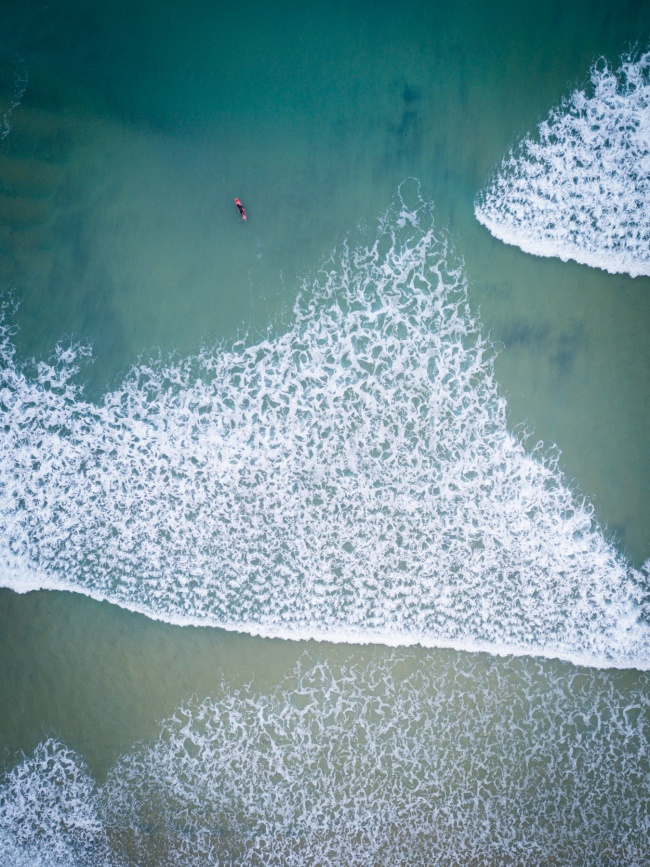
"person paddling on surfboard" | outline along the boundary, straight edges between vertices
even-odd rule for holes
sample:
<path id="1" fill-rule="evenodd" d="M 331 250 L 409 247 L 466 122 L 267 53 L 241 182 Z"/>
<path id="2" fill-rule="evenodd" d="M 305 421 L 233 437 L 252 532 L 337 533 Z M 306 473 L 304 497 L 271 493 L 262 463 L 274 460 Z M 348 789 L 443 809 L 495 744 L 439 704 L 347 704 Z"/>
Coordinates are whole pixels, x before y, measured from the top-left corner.
<path id="1" fill-rule="evenodd" d="M 238 198 L 235 198 L 234 201 L 239 211 L 242 220 L 246 221 L 247 219 L 246 213 L 244 208 L 241 202 Z"/>

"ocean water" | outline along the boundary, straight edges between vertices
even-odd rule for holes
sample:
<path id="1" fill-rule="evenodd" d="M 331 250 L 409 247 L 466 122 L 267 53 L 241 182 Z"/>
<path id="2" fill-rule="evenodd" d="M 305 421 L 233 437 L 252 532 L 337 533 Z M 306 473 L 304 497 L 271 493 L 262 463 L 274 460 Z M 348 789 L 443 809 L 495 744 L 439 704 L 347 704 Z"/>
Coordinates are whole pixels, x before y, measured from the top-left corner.
<path id="1" fill-rule="evenodd" d="M 650 13 L 635 3 L 519 4 L 265 4 L 97 4 L 8 4 L 1 39 L 0 261 L 2 288 L 0 331 L 0 538 L 1 698 L 0 863 L 4 865 L 321 864 L 647 864 L 650 826 L 649 543 L 650 282 L 647 277 L 648 46 Z M 238 219 L 234 196 L 246 204 L 248 222 Z"/>

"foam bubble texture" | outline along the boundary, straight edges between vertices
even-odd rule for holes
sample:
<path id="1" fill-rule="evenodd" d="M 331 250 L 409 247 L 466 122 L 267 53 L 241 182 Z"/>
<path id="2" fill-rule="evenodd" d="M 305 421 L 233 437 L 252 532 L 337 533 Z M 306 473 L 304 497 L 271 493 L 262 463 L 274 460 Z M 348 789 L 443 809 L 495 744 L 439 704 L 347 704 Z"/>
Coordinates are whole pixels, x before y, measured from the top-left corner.
<path id="1" fill-rule="evenodd" d="M 224 684 L 213 698 L 185 704 L 162 725 L 159 737 L 121 757 L 103 784 L 79 799 L 71 787 L 57 787 L 50 765 L 67 768 L 72 756 L 62 747 L 47 746 L 48 764 L 42 767 L 38 754 L 9 776 L 10 797 L 0 788 L 0 828 L 28 842 L 51 802 L 58 802 L 48 840 L 95 832 L 95 816 L 110 835 L 111 853 L 106 862 L 151 865 L 258 865 L 292 867 L 317 864 L 368 867 L 375 865 L 553 865 L 616 864 L 625 867 L 645 865 L 650 819 L 648 779 L 648 679 L 645 673 L 625 685 L 611 673 L 554 666 L 528 659 L 504 662 L 450 652 L 438 655 L 429 666 L 395 650 L 393 657 L 365 665 L 328 663 L 306 658 L 298 669 L 270 693 Z M 26 807 L 22 822 L 6 822 L 4 810 L 20 796 Z M 35 809 L 28 795 L 36 789 L 46 806 Z M 78 864 L 103 863 L 89 855 Z M 67 825 L 58 820 L 62 814 L 73 818 Z"/>
<path id="2" fill-rule="evenodd" d="M 119 863 L 109 851 L 103 826 L 96 812 L 95 786 L 82 759 L 55 739 L 49 739 L 38 746 L 31 757 L 27 757 L 4 777 L 0 791 L 0 866 L 5 867 L 47 867 L 113 864 Z"/>
<path id="3" fill-rule="evenodd" d="M 550 113 L 548 119 L 539 125 L 537 138 L 525 137 L 505 158 L 485 190 L 478 196 L 474 215 L 497 238 L 532 254 L 570 259 L 614 273 L 628 273 L 632 276 L 650 275 L 650 52 L 635 61 L 628 56 L 616 72 L 603 61 L 592 67 L 589 87 L 575 92 Z"/>
<path id="4" fill-rule="evenodd" d="M 401 197 L 382 220 L 372 244 L 333 257 L 298 297 L 293 328 L 275 339 L 137 367 L 99 406 L 86 401 L 73 380 L 81 349 L 60 345 L 51 361 L 18 365 L 8 321 L 3 328 L 0 392 L 0 581 L 18 591 L 41 587 L 76 590 L 170 622 L 208 624 L 269 636 L 438 646 L 560 656 L 589 664 L 647 667 L 650 660 L 650 633 L 644 616 L 643 575 L 630 568 L 604 538 L 588 508 L 565 485 L 555 459 L 528 453 L 506 427 L 506 405 L 494 382 L 492 354 L 468 308 L 465 276 L 434 229 L 431 208 L 417 196 L 411 206 Z"/>

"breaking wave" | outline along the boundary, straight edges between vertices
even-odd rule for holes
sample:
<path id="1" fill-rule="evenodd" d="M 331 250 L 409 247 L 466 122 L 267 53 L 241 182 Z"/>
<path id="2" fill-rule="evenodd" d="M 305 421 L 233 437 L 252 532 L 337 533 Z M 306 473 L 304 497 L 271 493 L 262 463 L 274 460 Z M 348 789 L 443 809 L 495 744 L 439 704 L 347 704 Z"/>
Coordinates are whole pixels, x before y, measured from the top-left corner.
<path id="1" fill-rule="evenodd" d="M 537 140 L 526 136 L 506 158 L 475 204 L 475 216 L 496 238 L 539 256 L 552 256 L 631 276 L 650 275 L 650 51 L 635 61 L 627 57 L 615 73 L 604 61 L 592 66 L 589 87 L 576 91 L 551 112 L 548 119 L 539 125 Z"/>
<path id="2" fill-rule="evenodd" d="M 297 669 L 269 693 L 225 683 L 213 698 L 186 703 L 162 724 L 159 736 L 120 758 L 100 787 L 94 783 L 82 760 L 56 740 L 48 740 L 0 781 L 0 838 L 5 853 L 29 853 L 32 860 L 1 860 L 1 864 L 78 865 L 284 865 L 404 865 L 585 864 L 641 865 L 646 863 L 650 810 L 647 757 L 649 704 L 647 674 L 640 673 L 624 687 L 613 674 L 524 659 L 503 661 L 449 651 L 421 660 L 394 650 L 383 660 L 364 664 L 323 662 L 305 657 Z"/>
<path id="3" fill-rule="evenodd" d="M 464 272 L 433 225 L 432 208 L 415 193 L 401 194 L 370 244 L 335 255 L 297 297 L 293 327 L 279 337 L 248 346 L 205 350 L 191 358 L 140 365 L 97 405 L 85 399 L 74 378 L 84 349 L 59 344 L 52 360 L 19 364 L 7 315 L 1 333 L 0 414 L 0 583 L 19 591 L 41 588 L 75 590 L 172 623 L 213 625 L 265 636 L 432 646 L 561 657 L 588 664 L 646 668 L 650 663 L 650 631 L 645 617 L 647 576 L 631 568 L 605 539 L 589 507 L 569 490 L 553 456 L 528 452 L 506 426 L 506 406 L 493 377 L 493 355 L 469 310 Z"/>

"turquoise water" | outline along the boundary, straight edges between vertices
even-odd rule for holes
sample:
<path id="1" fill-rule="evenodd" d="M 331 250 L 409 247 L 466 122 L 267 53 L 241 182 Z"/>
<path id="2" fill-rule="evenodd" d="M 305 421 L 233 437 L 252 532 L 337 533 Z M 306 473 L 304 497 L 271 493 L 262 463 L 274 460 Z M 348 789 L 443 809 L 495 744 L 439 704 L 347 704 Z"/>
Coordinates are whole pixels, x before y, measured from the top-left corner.
<path id="1" fill-rule="evenodd" d="M 650 13 L 636 4 L 465 3 L 250 5 L 245 9 L 206 4 L 10 4 L 1 39 L 0 263 L 5 303 L 2 324 L 2 657 L 0 735 L 6 772 L 0 797 L 3 864 L 335 864 L 644 864 L 648 834 L 648 535 L 649 279 L 533 256 L 493 238 L 474 216 L 475 203 L 505 154 L 587 79 L 600 55 L 616 68 L 623 52 L 648 44 Z M 239 221 L 234 196 L 246 204 L 248 222 Z"/>

